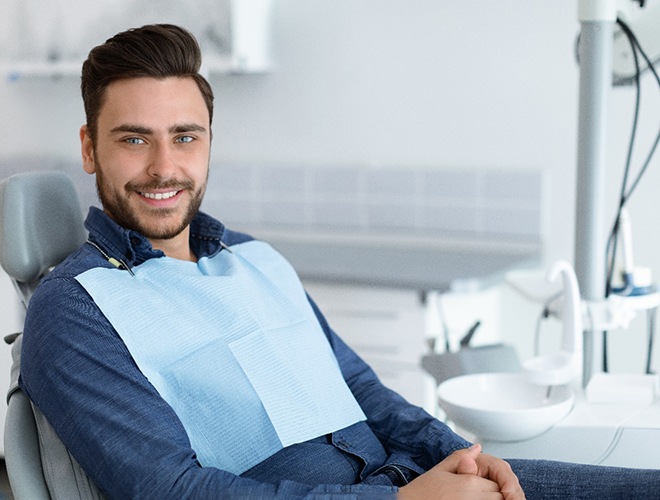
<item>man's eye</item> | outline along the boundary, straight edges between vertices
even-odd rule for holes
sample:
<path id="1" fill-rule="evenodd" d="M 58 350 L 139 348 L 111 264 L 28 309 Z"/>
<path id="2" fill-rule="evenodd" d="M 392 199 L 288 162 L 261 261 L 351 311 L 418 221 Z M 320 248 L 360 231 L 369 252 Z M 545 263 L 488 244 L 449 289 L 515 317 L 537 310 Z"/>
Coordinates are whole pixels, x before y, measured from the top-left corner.
<path id="1" fill-rule="evenodd" d="M 134 145 L 143 144 L 144 142 L 144 140 L 140 138 L 135 137 L 131 137 L 131 138 L 126 139 L 126 142 L 130 144 L 136 144 Z"/>
<path id="2" fill-rule="evenodd" d="M 184 143 L 188 143 L 193 142 L 194 138 L 191 136 L 182 136 L 180 137 L 176 138 L 177 142 Z"/>

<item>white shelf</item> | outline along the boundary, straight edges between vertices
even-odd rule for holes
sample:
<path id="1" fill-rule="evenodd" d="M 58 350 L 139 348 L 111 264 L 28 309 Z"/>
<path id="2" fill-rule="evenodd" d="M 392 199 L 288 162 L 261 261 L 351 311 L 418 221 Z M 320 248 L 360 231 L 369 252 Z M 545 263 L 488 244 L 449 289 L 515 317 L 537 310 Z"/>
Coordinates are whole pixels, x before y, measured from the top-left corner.
<path id="1" fill-rule="evenodd" d="M 27 61 L 11 63 L 7 62 L 0 63 L 0 73 L 6 81 L 15 81 L 27 78 L 55 78 L 73 76 L 80 76 L 82 62 L 75 61 L 59 62 L 44 62 L 36 61 L 32 62 Z"/>
<path id="2" fill-rule="evenodd" d="M 20 62 L 0 62 L 0 78 L 12 82 L 27 79 L 54 79 L 68 77 L 80 77 L 82 65 L 82 61 L 43 62 L 39 61 L 24 61 Z M 208 55 L 203 58 L 202 74 L 206 76 L 221 74 L 255 74 L 266 73 L 271 69 L 269 65 L 263 64 L 253 64 L 249 62 L 243 62 L 229 56 Z"/>
<path id="3" fill-rule="evenodd" d="M 198 26 L 199 43 L 203 48 L 203 63 L 201 73 L 206 76 L 217 74 L 253 74 L 264 73 L 270 70 L 271 23 L 273 0 L 225 0 L 220 2 L 217 12 L 221 16 L 214 21 L 210 19 L 205 23 L 215 22 L 218 31 L 213 39 L 205 32 L 203 24 Z M 25 54 L 26 59 L 6 60 L 0 62 L 0 79 L 7 81 L 19 81 L 25 79 L 49 79 L 65 77 L 79 77 L 86 54 L 76 54 L 73 48 L 68 52 L 61 52 L 45 48 L 37 43 L 34 47 L 28 47 L 20 53 Z M 76 33 L 63 32 L 68 47 L 78 47 L 87 46 L 83 42 L 77 43 L 76 36 L 81 37 L 84 30 L 76 30 Z M 28 24 L 33 31 L 37 32 L 54 28 L 51 26 L 43 27 L 44 19 L 29 19 L 28 13 L 24 13 L 28 18 Z M 146 9 L 153 9 L 152 18 L 159 18 L 158 6 L 155 2 Z M 60 60 L 49 60 L 47 56 L 50 52 L 62 55 Z M 141 6 L 138 10 L 143 11 L 143 2 L 133 0 L 135 6 Z M 97 15 L 96 8 L 87 12 L 88 15 Z M 218 45 L 216 37 L 227 42 Z M 179 23 L 171 19 L 158 21 Z M 113 17 L 114 12 L 108 12 L 108 16 Z"/>

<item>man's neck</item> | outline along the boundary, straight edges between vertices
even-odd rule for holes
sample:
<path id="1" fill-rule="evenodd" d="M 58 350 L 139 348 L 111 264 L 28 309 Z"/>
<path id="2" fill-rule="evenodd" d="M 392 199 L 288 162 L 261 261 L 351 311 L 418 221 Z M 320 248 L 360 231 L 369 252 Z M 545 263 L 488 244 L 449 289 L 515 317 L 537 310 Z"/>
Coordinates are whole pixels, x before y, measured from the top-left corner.
<path id="1" fill-rule="evenodd" d="M 166 256 L 176 259 L 197 262 L 197 258 L 190 247 L 189 240 L 189 227 L 188 227 L 174 238 L 163 240 L 151 239 L 149 240 L 153 248 L 164 252 Z"/>

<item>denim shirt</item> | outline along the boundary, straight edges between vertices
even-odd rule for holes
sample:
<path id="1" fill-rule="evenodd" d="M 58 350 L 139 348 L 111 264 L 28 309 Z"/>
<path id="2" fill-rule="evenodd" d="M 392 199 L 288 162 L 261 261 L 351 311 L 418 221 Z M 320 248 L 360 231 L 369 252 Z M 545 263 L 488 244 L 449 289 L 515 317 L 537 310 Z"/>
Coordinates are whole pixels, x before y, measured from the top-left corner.
<path id="1" fill-rule="evenodd" d="M 94 267 L 113 267 L 110 258 L 129 268 L 165 255 L 140 234 L 118 226 L 100 210 L 92 207 L 85 223 L 91 238 L 44 279 L 31 300 L 25 322 L 20 386 L 40 410 L 96 485 L 110 498 L 385 498 L 396 495 L 397 487 L 429 469 L 452 452 L 470 445 L 443 424 L 381 384 L 371 368 L 334 333 L 313 300 L 309 301 L 337 359 L 341 373 L 368 420 L 304 443 L 291 445 L 239 476 L 217 468 L 201 466 L 178 416 L 142 374 L 116 331 L 75 277 Z M 199 212 L 191 225 L 190 246 L 198 258 L 230 250 L 232 246 L 253 240 L 247 235 L 227 230 L 219 221 Z M 391 480 L 393 470 L 401 479 Z"/>

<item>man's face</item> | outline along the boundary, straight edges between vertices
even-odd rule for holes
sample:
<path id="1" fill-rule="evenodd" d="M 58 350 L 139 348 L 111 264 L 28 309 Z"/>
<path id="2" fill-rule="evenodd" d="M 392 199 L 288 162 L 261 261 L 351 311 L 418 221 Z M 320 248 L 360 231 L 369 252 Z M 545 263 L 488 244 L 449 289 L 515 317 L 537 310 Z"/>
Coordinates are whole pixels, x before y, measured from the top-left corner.
<path id="1" fill-rule="evenodd" d="M 81 130 L 84 171 L 96 174 L 97 190 L 105 212 L 120 225 L 139 232 L 151 240 L 168 240 L 180 235 L 188 226 L 200 206 L 206 186 L 211 142 L 209 113 L 200 91 L 192 78 L 172 78 L 158 79 L 146 77 L 121 80 L 112 83 L 106 89 L 103 103 L 98 118 L 96 139 L 94 143 L 84 126 Z"/>

